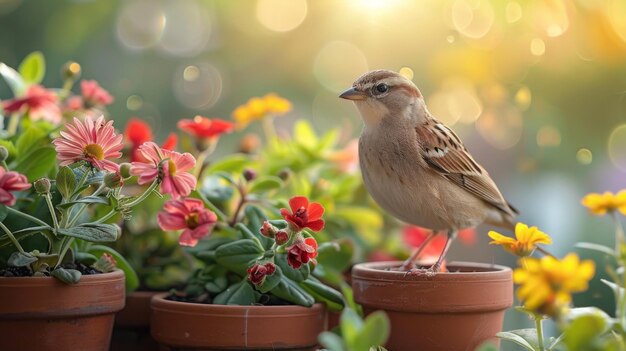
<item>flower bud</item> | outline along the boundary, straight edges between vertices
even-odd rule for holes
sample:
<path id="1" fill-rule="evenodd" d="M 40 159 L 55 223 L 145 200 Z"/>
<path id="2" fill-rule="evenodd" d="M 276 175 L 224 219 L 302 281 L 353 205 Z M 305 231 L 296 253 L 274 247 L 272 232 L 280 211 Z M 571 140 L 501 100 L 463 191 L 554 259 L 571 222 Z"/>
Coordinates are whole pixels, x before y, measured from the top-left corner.
<path id="1" fill-rule="evenodd" d="M 278 177 L 282 180 L 284 181 L 288 180 L 289 176 L 290 176 L 291 172 L 289 168 L 284 168 L 278 173 Z"/>
<path id="2" fill-rule="evenodd" d="M 259 137 L 255 134 L 246 134 L 241 140 L 239 145 L 239 149 L 238 151 L 245 154 L 249 154 L 253 153 L 260 147 L 261 143 L 261 141 Z"/>
<path id="3" fill-rule="evenodd" d="M 256 262 L 252 267 L 248 268 L 247 272 L 248 274 L 247 278 L 250 282 L 256 286 L 260 286 L 265 282 L 266 276 L 274 274 L 276 268 L 275 264 L 271 262 L 268 262 L 262 265 Z"/>
<path id="4" fill-rule="evenodd" d="M 93 265 L 94 268 L 102 272 L 111 272 L 115 270 L 116 268 L 117 263 L 113 256 L 107 253 L 103 253 L 102 255 Z"/>
<path id="5" fill-rule="evenodd" d="M 7 160 L 9 156 L 9 152 L 7 148 L 3 146 L 0 146 L 0 162 L 5 161 Z"/>
<path id="6" fill-rule="evenodd" d="M 282 245 L 286 243 L 289 239 L 289 235 L 286 231 L 282 230 L 279 231 L 275 233 L 275 241 L 277 245 Z"/>
<path id="7" fill-rule="evenodd" d="M 117 188 L 123 185 L 123 180 L 119 172 L 116 172 L 112 173 L 107 173 L 104 177 L 104 182 L 107 187 L 112 188 Z"/>
<path id="8" fill-rule="evenodd" d="M 246 169 L 243 171 L 243 175 L 246 180 L 247 181 L 251 181 L 257 178 L 257 174 L 254 170 L 250 169 Z"/>
<path id="9" fill-rule="evenodd" d="M 49 179 L 47 178 L 41 178 L 34 182 L 34 186 L 37 193 L 42 195 L 47 194 L 50 192 L 51 184 Z"/>
<path id="10" fill-rule="evenodd" d="M 261 234 L 266 237 L 270 238 L 274 238 L 275 235 L 278 230 L 279 229 L 275 227 L 267 221 L 264 221 L 262 226 L 259 230 L 260 234 Z"/>
<path id="11" fill-rule="evenodd" d="M 131 164 L 129 163 L 122 163 L 120 166 L 119 172 L 121 176 L 125 179 L 126 178 L 128 178 L 132 175 L 130 174 Z"/>
<path id="12" fill-rule="evenodd" d="M 63 79 L 76 81 L 77 80 L 78 80 L 81 74 L 81 65 L 74 61 L 67 61 L 63 66 L 61 70 L 61 74 Z"/>

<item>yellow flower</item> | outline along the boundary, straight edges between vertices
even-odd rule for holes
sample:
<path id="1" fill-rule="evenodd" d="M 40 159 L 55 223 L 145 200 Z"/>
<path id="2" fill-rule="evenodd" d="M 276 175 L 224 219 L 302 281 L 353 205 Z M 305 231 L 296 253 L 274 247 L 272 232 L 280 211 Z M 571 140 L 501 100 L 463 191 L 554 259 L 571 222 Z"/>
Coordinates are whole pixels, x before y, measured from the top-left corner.
<path id="1" fill-rule="evenodd" d="M 521 223 L 517 223 L 515 230 L 515 238 L 508 237 L 494 231 L 489 231 L 488 236 L 494 240 L 489 243 L 492 244 L 501 245 L 505 250 L 515 255 L 522 257 L 531 255 L 535 249 L 537 244 L 551 244 L 552 240 L 550 236 L 541 231 L 535 226 L 529 228 L 526 224 Z"/>
<path id="2" fill-rule="evenodd" d="M 557 311 L 571 302 L 571 293 L 585 291 L 588 287 L 588 282 L 593 278 L 595 271 L 594 261 L 588 260 L 581 261 L 575 253 L 571 253 L 561 260 L 551 256 L 545 256 L 540 259 L 530 257 L 522 258 L 520 262 L 521 268 L 516 269 L 513 274 L 514 282 L 520 285 L 517 291 L 517 297 L 522 300 L 525 308 L 539 313 L 548 314 L 552 311 Z"/>
<path id="3" fill-rule="evenodd" d="M 626 216 L 626 190 L 622 190 L 616 194 L 610 192 L 606 192 L 602 194 L 596 193 L 591 193 L 587 195 L 582 199 L 581 203 L 591 211 L 594 215 L 605 215 L 607 212 L 611 212 L 617 210 Z"/>
<path id="4" fill-rule="evenodd" d="M 261 120 L 270 115 L 276 116 L 280 116 L 285 114 L 291 110 L 292 106 L 290 101 L 279 96 L 273 93 L 271 93 L 261 97 L 254 97 L 250 99 L 244 104 L 239 106 L 233 111 L 232 115 L 237 123 L 239 129 L 246 127 L 250 123 L 256 120 Z"/>

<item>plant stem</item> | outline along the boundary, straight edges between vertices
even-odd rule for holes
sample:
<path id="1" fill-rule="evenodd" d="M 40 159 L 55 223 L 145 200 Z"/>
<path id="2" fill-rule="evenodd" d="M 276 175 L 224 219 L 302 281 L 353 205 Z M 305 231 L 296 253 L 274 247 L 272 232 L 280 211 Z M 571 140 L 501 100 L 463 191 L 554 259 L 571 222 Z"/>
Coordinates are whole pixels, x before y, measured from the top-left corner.
<path id="1" fill-rule="evenodd" d="M 6 170 L 8 171 L 9 169 L 7 164 L 5 160 L 3 160 L 0 165 Z"/>
<path id="2" fill-rule="evenodd" d="M 219 221 L 223 220 L 226 221 L 227 216 L 214 204 L 199 191 L 197 192 L 201 199 L 209 209 L 213 211 L 216 215 L 218 220 Z"/>
<path id="3" fill-rule="evenodd" d="M 213 139 L 208 141 L 209 143 L 206 149 L 199 154 L 196 160 L 196 165 L 192 173 L 195 178 L 198 179 L 202 172 L 205 160 L 209 156 L 213 153 L 216 147 L 217 141 L 217 139 Z"/>
<path id="4" fill-rule="evenodd" d="M 54 228 L 57 229 L 59 228 L 59 224 L 58 221 L 53 204 L 52 203 L 51 197 L 50 193 L 45 193 L 44 196 L 54 224 Z"/>
<path id="5" fill-rule="evenodd" d="M 240 213 L 247 201 L 247 198 L 245 190 L 244 190 L 242 185 L 241 184 L 237 186 L 237 188 L 240 194 L 240 200 L 229 224 L 233 228 L 237 222 Z"/>
<path id="6" fill-rule="evenodd" d="M 25 253 L 24 249 L 22 247 L 19 243 L 19 241 L 15 238 L 10 230 L 1 222 L 0 223 L 0 227 L 7 235 L 16 247 L 21 253 Z"/>
<path id="7" fill-rule="evenodd" d="M 544 248 L 537 245 L 538 246 L 535 246 L 537 251 L 541 252 L 542 253 L 547 256 L 556 257 Z"/>
<path id="8" fill-rule="evenodd" d="M 273 123 L 273 119 L 272 116 L 266 116 L 262 121 L 262 125 L 264 133 L 266 138 L 266 142 L 270 143 L 269 142 L 276 137 L 276 131 Z"/>
<path id="9" fill-rule="evenodd" d="M 131 208 L 140 203 L 148 197 L 155 189 L 158 185 L 159 185 L 160 181 L 157 177 L 153 182 L 146 190 L 142 195 L 136 199 L 125 205 L 129 208 Z"/>
<path id="10" fill-rule="evenodd" d="M 114 216 L 117 212 L 115 209 L 112 209 L 112 210 L 102 217 L 94 222 L 95 223 L 102 223 L 107 220 Z"/>
<path id="11" fill-rule="evenodd" d="M 17 131 L 17 129 L 19 125 L 20 118 L 19 114 L 15 113 L 11 116 L 7 129 L 8 135 L 11 136 L 15 135 Z"/>
<path id="12" fill-rule="evenodd" d="M 625 239 L 624 230 L 615 210 L 612 210 L 610 214 L 615 227 L 615 252 L 618 265 L 623 270 L 625 265 L 624 258 L 622 254 L 622 246 L 624 245 Z M 622 326 L 626 325 L 626 293 L 620 293 L 621 289 L 617 289 L 616 296 L 616 317 Z M 622 281 L 620 285 L 618 281 L 615 282 L 623 289 L 626 289 L 626 272 L 622 272 Z"/>
<path id="13" fill-rule="evenodd" d="M 22 217 L 40 225 L 48 227 L 50 227 L 51 226 L 47 223 L 37 218 L 27 214 L 19 211 L 10 207 L 6 207 L 9 212 Z"/>
<path id="14" fill-rule="evenodd" d="M 539 351 L 544 351 L 545 349 L 543 337 L 542 318 L 541 316 L 535 316 L 535 323 L 537 334 L 537 339 L 539 346 Z"/>
<path id="15" fill-rule="evenodd" d="M 615 210 L 614 210 L 610 212 L 611 218 L 614 224 L 616 232 L 615 233 L 615 252 L 617 259 L 621 261 L 621 247 L 625 240 L 624 235 L 624 230 Z"/>
<path id="16" fill-rule="evenodd" d="M 64 244 L 61 249 L 57 263 L 54 268 L 56 269 L 62 262 L 64 258 L 64 257 L 71 245 L 75 238 L 74 237 L 70 237 Z"/>

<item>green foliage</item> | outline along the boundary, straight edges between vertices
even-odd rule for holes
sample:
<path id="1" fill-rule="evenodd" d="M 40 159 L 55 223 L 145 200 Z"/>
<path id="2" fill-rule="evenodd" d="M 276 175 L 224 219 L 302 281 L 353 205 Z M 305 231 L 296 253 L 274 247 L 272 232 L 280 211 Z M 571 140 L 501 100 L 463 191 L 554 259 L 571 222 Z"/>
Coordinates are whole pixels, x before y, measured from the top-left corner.
<path id="1" fill-rule="evenodd" d="M 131 292 L 139 287 L 139 279 L 136 272 L 125 258 L 119 253 L 115 250 L 109 247 L 102 245 L 91 245 L 88 250 L 88 254 L 89 254 L 95 257 L 101 257 L 104 253 L 108 253 L 115 259 L 117 268 L 123 271 L 125 275 L 125 287 L 127 292 Z"/>
<path id="2" fill-rule="evenodd" d="M 522 347 L 527 350 L 533 351 L 540 350 L 539 345 L 537 334 L 537 330 L 533 328 L 527 328 L 525 329 L 521 329 L 502 332 L 497 333 L 496 336 L 499 338 L 510 341 Z"/>
<path id="3" fill-rule="evenodd" d="M 7 84 L 12 91 L 15 96 L 21 96 L 25 92 L 26 86 L 25 82 L 17 71 L 3 63 L 0 63 L 0 74 Z"/>
<path id="4" fill-rule="evenodd" d="M 30 84 L 36 84 L 40 83 L 43 79 L 45 75 L 45 60 L 43 55 L 40 51 L 35 51 L 28 55 L 20 64 L 18 70 L 21 76 L 25 83 Z"/>
<path id="5" fill-rule="evenodd" d="M 51 274 L 54 277 L 67 284 L 73 285 L 78 283 L 81 277 L 81 273 L 79 271 L 72 269 L 67 269 L 60 267 L 58 267 L 52 271 Z"/>
<path id="6" fill-rule="evenodd" d="M 384 345 L 389 336 L 390 330 L 390 323 L 386 314 L 382 311 L 378 311 L 371 314 L 364 319 L 356 312 L 350 308 L 345 308 L 342 313 L 340 318 L 339 335 L 332 332 L 323 332 L 319 337 L 319 342 L 326 350 L 333 351 L 356 351 L 379 350 L 385 350 L 379 345 Z"/>

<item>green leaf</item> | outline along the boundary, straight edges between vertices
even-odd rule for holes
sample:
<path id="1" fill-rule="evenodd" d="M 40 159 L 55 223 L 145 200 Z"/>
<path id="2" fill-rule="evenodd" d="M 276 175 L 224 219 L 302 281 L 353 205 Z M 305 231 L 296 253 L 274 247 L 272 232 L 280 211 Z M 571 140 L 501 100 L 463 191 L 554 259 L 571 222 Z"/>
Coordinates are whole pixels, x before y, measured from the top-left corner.
<path id="1" fill-rule="evenodd" d="M 498 351 L 498 349 L 492 342 L 488 341 L 479 346 L 475 351 Z"/>
<path id="2" fill-rule="evenodd" d="M 117 225 L 97 223 L 91 223 L 69 228 L 61 228 L 57 229 L 57 233 L 60 234 L 77 238 L 92 242 L 113 242 L 117 240 L 120 234 L 120 229 Z"/>
<path id="3" fill-rule="evenodd" d="M 67 284 L 73 285 L 78 283 L 80 279 L 82 274 L 77 270 L 71 269 L 67 269 L 60 267 L 58 267 L 52 271 L 51 274 L 54 277 Z"/>
<path id="4" fill-rule="evenodd" d="M 75 259 L 76 261 L 89 266 L 90 265 L 94 264 L 98 259 L 97 257 L 92 254 L 84 252 L 76 252 L 75 255 Z"/>
<path id="5" fill-rule="evenodd" d="M 27 252 L 21 253 L 23 252 L 16 251 L 11 254 L 7 261 L 8 265 L 18 267 L 22 267 L 27 266 L 34 262 L 38 261 L 37 257 L 36 257 L 31 254 Z"/>
<path id="6" fill-rule="evenodd" d="M 209 174 L 212 174 L 219 171 L 230 172 L 241 172 L 246 165 L 251 162 L 248 156 L 241 154 L 235 154 L 224 158 L 216 162 L 209 166 L 206 172 Z"/>
<path id="7" fill-rule="evenodd" d="M 225 290 L 214 298 L 213 303 L 223 305 L 250 305 L 254 304 L 257 300 L 257 296 L 253 288 L 247 281 L 244 280 L 230 286 Z"/>
<path id="8" fill-rule="evenodd" d="M 342 239 L 332 242 L 326 242 L 319 245 L 317 260 L 319 264 L 323 266 L 325 270 L 331 269 L 339 272 L 343 272 L 350 266 L 354 250 L 351 239 Z"/>
<path id="9" fill-rule="evenodd" d="M 56 180 L 56 185 L 57 189 L 63 197 L 65 199 L 69 199 L 71 195 L 75 190 L 77 183 L 75 175 L 71 168 L 67 166 L 60 169 L 57 175 Z"/>
<path id="10" fill-rule="evenodd" d="M 539 345 L 537 337 L 537 333 L 536 329 L 532 328 L 528 328 L 524 329 L 520 329 L 497 333 L 496 336 L 499 338 L 513 342 L 523 347 L 528 350 L 533 351 L 539 350 Z"/>
<path id="11" fill-rule="evenodd" d="M 225 290 L 228 286 L 228 282 L 226 277 L 222 276 L 217 276 L 219 277 L 215 277 L 212 281 L 210 281 L 205 284 L 205 288 L 209 293 L 213 293 L 214 294 L 219 293 Z"/>
<path id="12" fill-rule="evenodd" d="M 347 351 L 343 344 L 341 337 L 334 333 L 327 331 L 321 333 L 318 337 L 319 342 L 326 350 L 331 351 Z"/>
<path id="13" fill-rule="evenodd" d="M 355 350 L 368 349 L 373 346 L 384 345 L 389 337 L 390 331 L 390 322 L 388 317 L 384 311 L 376 311 L 367 316 L 364 322 L 363 327 L 360 332 L 361 337 L 357 339 Z"/>
<path id="14" fill-rule="evenodd" d="M 31 152 L 29 157 L 23 159 L 18 162 L 14 170 L 23 174 L 27 175 L 29 181 L 32 182 L 49 174 L 56 164 L 56 151 L 50 146 L 44 146 L 36 149 Z"/>
<path id="15" fill-rule="evenodd" d="M 64 209 L 69 208 L 75 205 L 76 204 L 97 204 L 110 205 L 110 198 L 103 197 L 97 196 L 86 196 L 73 201 L 57 205 L 56 207 L 59 209 Z"/>
<path id="16" fill-rule="evenodd" d="M 39 226 L 35 227 L 30 227 L 13 232 L 14 237 L 19 240 L 24 239 L 34 234 L 39 233 L 48 234 L 52 234 L 52 228 L 47 226 Z M 6 235 L 0 235 L 0 248 L 6 246 L 12 245 L 11 239 Z"/>
<path id="17" fill-rule="evenodd" d="M 252 193 L 264 193 L 273 190 L 277 189 L 283 186 L 283 182 L 280 178 L 273 176 L 262 176 L 253 181 L 249 191 Z"/>
<path id="18" fill-rule="evenodd" d="M 620 295 L 620 299 L 624 299 L 623 298 L 625 291 L 625 289 L 619 285 L 613 282 L 609 281 L 605 279 L 600 279 L 600 281 L 609 287 L 613 290 L 616 295 L 617 293 L 619 297 Z"/>
<path id="19" fill-rule="evenodd" d="M 0 222 L 4 221 L 8 214 L 8 210 L 6 206 L 2 204 L 0 204 Z"/>
<path id="20" fill-rule="evenodd" d="M 125 286 L 127 292 L 131 292 L 135 290 L 139 287 L 139 279 L 135 271 L 127 260 L 119 253 L 115 250 L 107 246 L 101 245 L 92 245 L 87 252 L 99 258 L 103 253 L 107 253 L 111 255 L 116 261 L 116 266 L 124 272 L 125 276 Z"/>
<path id="21" fill-rule="evenodd" d="M 310 294 L 314 297 L 317 302 L 322 302 L 326 304 L 330 310 L 341 311 L 345 305 L 345 302 L 343 297 L 339 292 L 332 288 L 322 283 L 311 276 L 307 280 L 300 282 L 300 286 L 306 290 Z M 367 346 L 374 345 L 371 344 Z"/>
<path id="22" fill-rule="evenodd" d="M 600 309 L 596 307 L 580 307 L 578 308 L 573 308 L 568 311 L 567 315 L 567 319 L 571 322 L 581 317 L 586 316 L 592 316 L 596 318 L 604 320 L 605 328 L 604 332 L 608 331 L 612 327 L 614 323 L 614 319 L 607 314 L 607 313 Z"/>
<path id="23" fill-rule="evenodd" d="M 35 126 L 31 126 L 21 133 L 16 142 L 15 146 L 18 154 L 17 161 L 23 160 L 30 157 L 30 153 L 34 151 L 37 148 L 46 144 L 44 140 L 46 133 L 41 129 Z"/>
<path id="24" fill-rule="evenodd" d="M 607 331 L 609 326 L 604 315 L 598 312 L 598 309 L 594 309 L 597 311 L 588 311 L 589 313 L 580 314 L 570 323 L 564 331 L 564 336 L 563 341 L 569 351 L 585 351 L 595 349 L 591 346 L 596 342 L 599 337 Z"/>
<path id="25" fill-rule="evenodd" d="M 615 250 L 607 246 L 594 243 L 586 242 L 579 242 L 574 245 L 575 247 L 594 251 L 602 253 L 611 256 L 615 256 Z"/>
<path id="26" fill-rule="evenodd" d="M 294 140 L 308 149 L 312 149 L 317 145 L 318 141 L 317 136 L 309 122 L 301 119 L 297 121 L 294 127 Z"/>
<path id="27" fill-rule="evenodd" d="M 18 69 L 25 83 L 33 84 L 37 84 L 41 82 L 45 75 L 45 60 L 43 55 L 40 51 L 36 51 L 29 54 L 20 64 Z"/>
<path id="28" fill-rule="evenodd" d="M 0 140 L 0 146 L 4 146 L 7 149 L 8 153 L 8 157 L 6 160 L 7 163 L 11 162 L 17 155 L 17 150 L 13 142 L 8 140 Z"/>
<path id="29" fill-rule="evenodd" d="M 339 324 L 341 329 L 342 336 L 349 348 L 357 342 L 357 340 L 360 336 L 360 332 L 363 327 L 363 321 L 359 315 L 353 310 L 349 308 L 345 308 L 341 315 Z"/>
<path id="30" fill-rule="evenodd" d="M 0 74 L 4 79 L 16 97 L 21 96 L 25 92 L 26 86 L 22 78 L 19 73 L 12 68 L 3 63 L 0 63 Z"/>
<path id="31" fill-rule="evenodd" d="M 222 245 L 216 249 L 215 256 L 217 263 L 235 272 L 242 276 L 244 276 L 248 267 L 250 262 L 258 259 L 263 256 L 264 251 L 259 245 L 259 244 L 250 239 L 244 239 Z"/>
<path id="32" fill-rule="evenodd" d="M 309 277 L 310 273 L 310 268 L 308 264 L 303 264 L 299 269 L 295 269 L 288 264 L 288 259 L 286 253 L 277 253 L 274 258 L 277 266 L 280 267 L 284 275 L 288 278 L 296 282 L 301 282 L 305 280 Z"/>
<path id="33" fill-rule="evenodd" d="M 314 298 L 308 293 L 303 289 L 295 282 L 290 279 L 282 279 L 278 285 L 270 291 L 274 296 L 295 304 L 308 307 L 312 306 L 315 302 Z"/>

